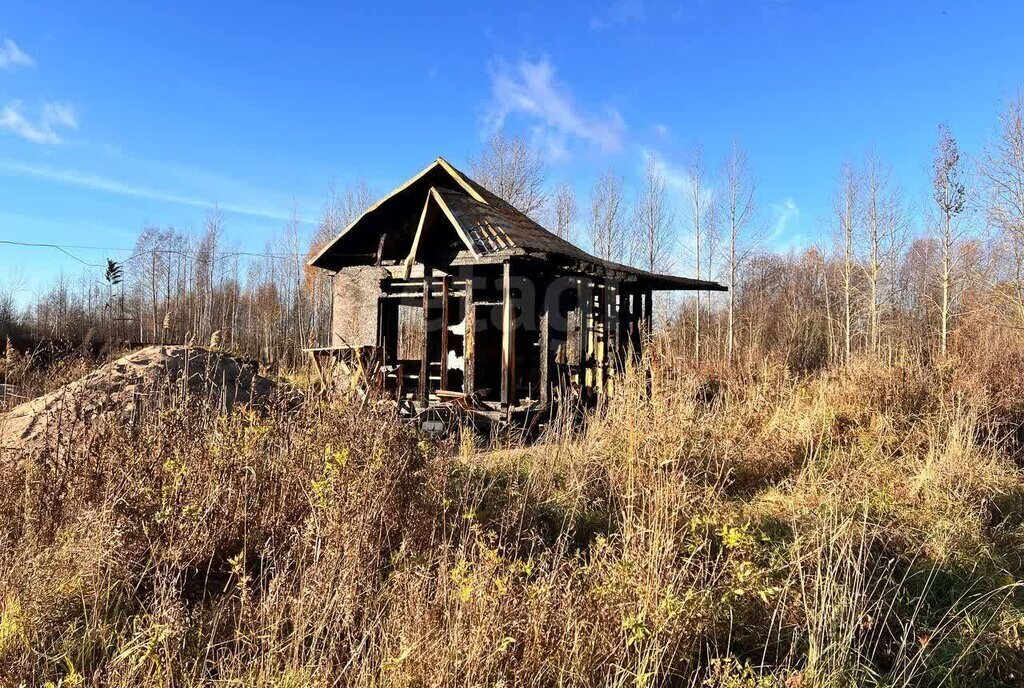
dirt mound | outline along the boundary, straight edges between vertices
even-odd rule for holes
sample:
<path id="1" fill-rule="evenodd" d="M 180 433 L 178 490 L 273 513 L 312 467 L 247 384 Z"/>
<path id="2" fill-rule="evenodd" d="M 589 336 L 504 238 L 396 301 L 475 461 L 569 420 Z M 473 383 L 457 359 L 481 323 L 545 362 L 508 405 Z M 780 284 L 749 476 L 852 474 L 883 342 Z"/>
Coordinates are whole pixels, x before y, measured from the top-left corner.
<path id="1" fill-rule="evenodd" d="M 0 416 L 0 452 L 8 457 L 39 451 L 59 451 L 87 440 L 89 429 L 99 421 L 130 422 L 140 409 L 187 398 L 192 403 L 205 403 L 227 411 L 236 403 L 263 404 L 283 390 L 275 381 L 258 374 L 257 366 L 224 354 L 198 347 L 172 346 L 150 346 L 133 352 L 86 375 L 50 393 L 20 405 Z"/>

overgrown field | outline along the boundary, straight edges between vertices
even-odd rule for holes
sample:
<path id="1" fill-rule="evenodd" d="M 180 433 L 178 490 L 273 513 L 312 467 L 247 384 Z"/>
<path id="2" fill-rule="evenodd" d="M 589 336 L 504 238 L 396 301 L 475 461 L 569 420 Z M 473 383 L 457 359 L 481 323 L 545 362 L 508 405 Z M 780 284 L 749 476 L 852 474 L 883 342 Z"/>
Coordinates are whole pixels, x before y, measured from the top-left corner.
<path id="1" fill-rule="evenodd" d="M 594 414 L 583 428 L 555 428 L 534 446 L 488 446 L 471 436 L 429 441 L 361 399 L 311 396 L 300 410 L 244 411 L 225 417 L 186 403 L 159 408 L 132 424 L 104 428 L 73 457 L 0 465 L 0 684 L 110 685 L 595 686 L 1017 686 L 1024 682 L 1024 477 L 1020 465 L 1024 388 L 1016 389 L 1020 360 L 990 366 L 886 367 L 866 362 L 801 378 L 769 366 L 746 371 L 653 367 L 649 396 L 645 371 L 630 371 L 612 404 Z"/>

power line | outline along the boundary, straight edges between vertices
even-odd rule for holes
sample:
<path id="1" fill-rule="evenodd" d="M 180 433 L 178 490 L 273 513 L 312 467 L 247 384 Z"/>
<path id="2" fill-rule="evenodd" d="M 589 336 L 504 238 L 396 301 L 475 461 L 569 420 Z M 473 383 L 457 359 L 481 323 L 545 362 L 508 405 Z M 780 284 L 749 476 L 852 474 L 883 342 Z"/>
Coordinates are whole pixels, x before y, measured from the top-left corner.
<path id="1" fill-rule="evenodd" d="M 117 252 L 128 252 L 135 249 L 125 248 L 76 245 L 61 245 L 49 243 L 39 243 L 4 240 L 0 240 L 0 244 L 22 247 L 49 248 L 57 250 L 76 261 L 86 266 L 92 267 L 105 268 L 105 265 L 91 263 L 71 253 L 70 250 L 99 250 Z M 280 254 L 276 253 L 264 253 L 245 251 L 235 251 L 218 256 L 214 254 L 213 262 L 218 262 L 229 258 L 242 256 L 259 258 L 290 259 L 305 257 L 305 254 L 295 253 Z M 157 254 L 168 254 L 184 256 L 199 256 L 203 251 L 196 249 L 188 250 L 152 248 L 139 251 L 123 259 L 122 262 L 126 262 L 142 256 Z"/>
<path id="2" fill-rule="evenodd" d="M 88 262 L 71 253 L 64 247 L 54 244 L 41 243 L 19 242 L 4 240 L 0 240 L 0 244 L 26 247 L 49 248 L 57 250 L 76 261 L 86 266 L 102 268 L 106 266 Z"/>

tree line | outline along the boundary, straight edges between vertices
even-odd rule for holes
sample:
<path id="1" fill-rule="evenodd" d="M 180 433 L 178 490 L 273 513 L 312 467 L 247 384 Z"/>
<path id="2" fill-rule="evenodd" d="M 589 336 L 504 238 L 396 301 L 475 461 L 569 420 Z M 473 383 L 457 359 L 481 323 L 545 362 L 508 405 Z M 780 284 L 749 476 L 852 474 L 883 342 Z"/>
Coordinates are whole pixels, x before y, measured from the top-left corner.
<path id="1" fill-rule="evenodd" d="M 890 360 L 909 357 L 942 361 L 956 349 L 997 346 L 1024 331 L 1024 100 L 1019 96 L 1008 101 L 990 141 L 972 154 L 962 151 L 949 126 L 938 126 L 929 162 L 930 176 L 925 203 L 912 204 L 890 165 L 873 150 L 837 169 L 827 235 L 808 249 L 773 252 L 752 166 L 744 149 L 734 142 L 718 164 L 709 163 L 700 145 L 693 146 L 681 173 L 670 176 L 664 161 L 648 155 L 641 177 L 631 190 L 624 175 L 611 166 L 598 173 L 589 189 L 580 195 L 571 180 L 553 181 L 543 154 L 520 137 L 497 133 L 469 163 L 472 177 L 564 239 L 584 246 L 598 257 L 656 272 L 684 271 L 699 278 L 719 280 L 730 289 L 726 294 L 689 294 L 661 299 L 656 310 L 674 354 L 709 361 L 760 361 L 770 357 L 800 371 L 840 363 L 862 354 Z M 123 273 L 117 284 L 89 270 L 77 277 L 62 276 L 24 308 L 17 308 L 10 289 L 0 291 L 0 326 L 4 331 L 75 340 L 91 338 L 145 342 L 211 341 L 263 359 L 280 360 L 329 339 L 331 301 L 329 277 L 306 267 L 306 260 L 370 205 L 376 195 L 362 182 L 332 191 L 310 237 L 296 214 L 257 254 L 240 250 L 226 240 L 223 215 L 214 207 L 198 236 L 171 228 L 146 227 L 139 233 L 131 256 L 117 264 Z"/>

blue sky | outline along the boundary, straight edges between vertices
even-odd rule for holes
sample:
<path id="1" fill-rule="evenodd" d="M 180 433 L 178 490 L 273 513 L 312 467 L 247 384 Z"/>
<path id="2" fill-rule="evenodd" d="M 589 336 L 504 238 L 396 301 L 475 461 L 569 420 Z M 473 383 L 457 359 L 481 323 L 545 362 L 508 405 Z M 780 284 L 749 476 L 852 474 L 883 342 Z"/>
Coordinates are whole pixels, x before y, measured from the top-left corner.
<path id="1" fill-rule="evenodd" d="M 1024 2 L 809 2 L 778 0 L 700 0 L 666 4 L 634 0 L 599 3 L 302 3 L 52 3 L 6 0 L 0 8 L 0 239 L 126 248 L 145 224 L 200 230 L 210 203 L 221 205 L 229 238 L 243 249 L 259 250 L 296 209 L 308 222 L 317 219 L 331 183 L 340 187 L 361 177 L 378 193 L 387 191 L 440 155 L 462 166 L 496 126 L 521 133 L 545 148 L 553 181 L 574 180 L 583 204 L 594 174 L 610 164 L 635 181 L 649 152 L 659 156 L 674 174 L 696 141 L 715 165 L 734 138 L 746 149 L 760 182 L 758 200 L 775 249 L 805 246 L 826 236 L 832 189 L 842 160 L 861 157 L 869 146 L 893 166 L 911 201 L 924 198 L 929 154 L 939 122 L 948 122 L 966 150 L 977 152 L 993 130 L 1004 101 L 1024 82 Z M 0 279 L 29 292 L 61 270 L 75 276 L 82 266 L 50 250 L 0 247 Z M 73 252 L 92 262 L 117 252 L 83 249 Z"/>

